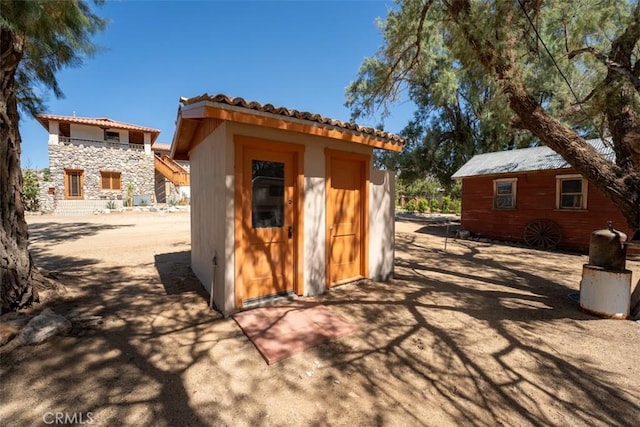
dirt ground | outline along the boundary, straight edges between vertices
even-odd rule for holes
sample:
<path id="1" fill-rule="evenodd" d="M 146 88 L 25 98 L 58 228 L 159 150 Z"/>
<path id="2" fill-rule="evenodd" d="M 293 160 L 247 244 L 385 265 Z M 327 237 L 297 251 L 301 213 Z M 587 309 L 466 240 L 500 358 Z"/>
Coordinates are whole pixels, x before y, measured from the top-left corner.
<path id="1" fill-rule="evenodd" d="M 57 274 L 67 288 L 64 299 L 47 301 L 35 310 L 49 306 L 62 315 L 71 311 L 104 317 L 104 323 L 37 346 L 20 348 L 0 356 L 0 424 L 4 426 L 50 425 L 61 412 L 81 424 L 101 426 L 136 425 L 175 426 L 344 425 L 352 426 L 475 425 L 635 426 L 640 424 L 640 322 L 601 319 L 582 312 L 566 295 L 578 290 L 584 255 L 537 251 L 522 247 L 448 239 L 445 252 L 445 226 L 423 222 L 400 221 L 396 223 L 396 278 L 392 282 L 339 286 L 319 299 L 360 327 L 356 333 L 268 367 L 234 321 L 207 309 L 208 297 L 189 269 L 189 213 L 132 213 L 74 218 L 30 217 L 31 247 L 37 264 Z"/>

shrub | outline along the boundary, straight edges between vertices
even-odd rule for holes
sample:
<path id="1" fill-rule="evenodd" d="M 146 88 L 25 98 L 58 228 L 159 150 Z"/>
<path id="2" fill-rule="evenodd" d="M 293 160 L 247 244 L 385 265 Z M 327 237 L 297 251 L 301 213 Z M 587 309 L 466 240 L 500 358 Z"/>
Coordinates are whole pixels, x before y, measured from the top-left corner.
<path id="1" fill-rule="evenodd" d="M 417 208 L 418 212 L 423 213 L 427 212 L 429 211 L 429 207 L 428 202 L 426 199 L 421 199 L 418 201 Z"/>
<path id="2" fill-rule="evenodd" d="M 405 208 L 408 212 L 412 213 L 416 211 L 417 207 L 415 199 L 411 199 L 405 204 Z"/>
<path id="3" fill-rule="evenodd" d="M 441 208 L 443 213 L 448 213 L 450 212 L 451 202 L 451 198 L 448 196 L 443 196 L 442 201 Z"/>
<path id="4" fill-rule="evenodd" d="M 431 199 L 430 204 L 430 208 L 431 212 L 438 212 L 439 210 L 439 204 L 437 199 Z"/>
<path id="5" fill-rule="evenodd" d="M 126 189 L 125 204 L 128 208 L 133 206 L 133 199 L 134 195 L 135 187 L 133 183 L 129 183 L 126 185 Z"/>
<path id="6" fill-rule="evenodd" d="M 23 178 L 22 200 L 25 208 L 28 211 L 36 211 L 38 208 L 38 204 L 39 184 L 37 175 L 35 171 L 29 169 L 25 169 L 22 174 Z"/>
<path id="7" fill-rule="evenodd" d="M 112 210 L 113 210 L 117 209 L 117 205 L 116 205 L 115 201 L 111 200 L 109 200 L 106 205 L 106 208 Z"/>
<path id="8" fill-rule="evenodd" d="M 451 210 L 453 213 L 460 214 L 461 212 L 461 201 L 459 200 L 452 200 L 451 205 Z"/>

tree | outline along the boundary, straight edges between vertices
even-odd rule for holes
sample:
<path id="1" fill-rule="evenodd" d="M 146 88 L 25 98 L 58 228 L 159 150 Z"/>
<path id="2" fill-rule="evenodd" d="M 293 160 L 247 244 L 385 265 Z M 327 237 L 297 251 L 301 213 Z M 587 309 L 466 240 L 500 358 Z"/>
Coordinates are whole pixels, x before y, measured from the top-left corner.
<path id="1" fill-rule="evenodd" d="M 0 0 L 0 249 L 0 313 L 25 307 L 37 300 L 37 287 L 46 282 L 34 265 L 28 249 L 28 231 L 24 216 L 24 205 L 21 198 L 23 185 L 20 162 L 19 104 L 23 110 L 33 114 L 43 109 L 43 101 L 36 91 L 37 86 L 51 89 L 57 98 L 63 95 L 55 76 L 56 71 L 65 66 L 76 66 L 82 63 L 82 58 L 95 52 L 90 36 L 103 29 L 106 23 L 93 13 L 89 5 L 82 0 L 48 1 L 44 0 L 24 1 Z"/>
<path id="2" fill-rule="evenodd" d="M 486 95 L 480 121 L 496 132 L 496 138 L 506 138 L 525 130 L 558 153 L 614 203 L 632 228 L 640 228 L 640 120 L 638 116 L 640 81 L 640 4 L 636 1 L 617 0 L 569 2 L 558 0 L 493 0 L 406 0 L 390 11 L 382 27 L 385 43 L 375 57 L 366 59 L 355 82 L 348 88 L 347 101 L 355 115 L 368 114 L 381 105 L 385 110 L 406 90 L 409 97 L 427 108 L 437 106 L 432 98 L 470 94 L 464 101 L 467 106 L 476 106 L 477 94 Z M 615 161 L 609 160 L 585 141 L 595 135 L 606 136 L 616 155 Z M 425 93 L 426 101 L 417 95 L 416 87 Z"/>

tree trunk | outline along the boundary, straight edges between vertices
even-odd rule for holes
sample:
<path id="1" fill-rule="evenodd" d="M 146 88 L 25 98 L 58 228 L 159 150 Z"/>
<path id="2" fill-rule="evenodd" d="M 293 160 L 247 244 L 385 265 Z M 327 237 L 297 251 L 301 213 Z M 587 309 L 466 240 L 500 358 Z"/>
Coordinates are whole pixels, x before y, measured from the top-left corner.
<path id="1" fill-rule="evenodd" d="M 34 285 L 43 279 L 34 266 L 28 248 L 28 230 L 24 215 L 24 208 L 21 197 L 22 187 L 22 178 L 20 164 L 20 146 L 21 142 L 18 125 L 19 121 L 15 83 L 15 74 L 23 53 L 24 40 L 2 26 L 0 32 L 0 244 L 0 313 L 25 307 L 39 300 Z"/>
<path id="2" fill-rule="evenodd" d="M 573 167 L 606 196 L 618 209 L 632 229 L 640 228 L 640 128 L 637 115 L 633 109 L 633 90 L 617 73 L 609 71 L 606 83 L 617 85 L 607 95 L 608 118 L 617 159 L 616 164 L 610 161 L 597 151 L 571 129 L 549 114 L 534 97 L 529 94 L 517 69 L 515 58 L 515 45 L 520 42 L 513 33 L 496 31 L 498 38 L 496 43 L 478 38 L 474 25 L 468 14 L 471 7 L 469 0 L 456 0 L 448 10 L 449 15 L 462 31 L 468 43 L 473 46 L 478 60 L 490 74 L 496 77 L 508 99 L 510 108 L 517 116 L 522 127 L 527 129 L 544 144 L 559 154 Z M 640 35 L 640 3 L 634 10 L 635 19 L 628 28 L 612 45 L 612 58 L 628 66 L 635 45 Z M 500 17 L 500 22 L 505 22 L 504 28 L 509 29 L 513 4 L 500 2 L 496 12 Z"/>

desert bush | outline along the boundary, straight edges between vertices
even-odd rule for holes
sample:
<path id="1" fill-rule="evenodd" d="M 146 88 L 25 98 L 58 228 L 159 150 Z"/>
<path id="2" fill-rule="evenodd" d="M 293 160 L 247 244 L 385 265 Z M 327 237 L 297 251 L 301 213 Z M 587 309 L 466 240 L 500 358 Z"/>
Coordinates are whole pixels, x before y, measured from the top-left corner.
<path id="1" fill-rule="evenodd" d="M 417 205 L 415 199 L 411 199 L 405 204 L 405 208 L 407 211 L 412 213 L 416 211 L 417 207 Z"/>
<path id="2" fill-rule="evenodd" d="M 420 199 L 417 204 L 417 208 L 418 212 L 423 213 L 428 212 L 429 210 L 429 205 L 427 200 L 425 199 Z"/>

